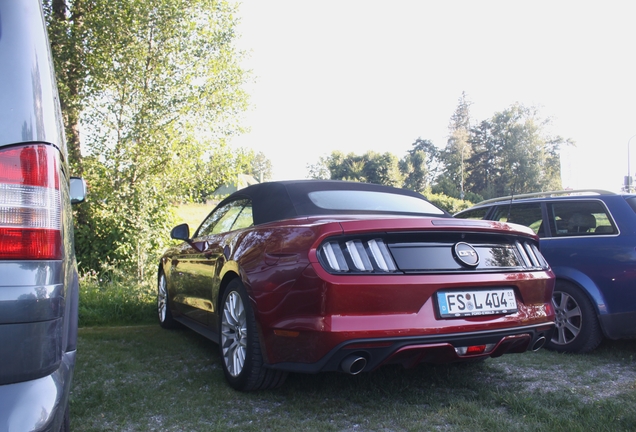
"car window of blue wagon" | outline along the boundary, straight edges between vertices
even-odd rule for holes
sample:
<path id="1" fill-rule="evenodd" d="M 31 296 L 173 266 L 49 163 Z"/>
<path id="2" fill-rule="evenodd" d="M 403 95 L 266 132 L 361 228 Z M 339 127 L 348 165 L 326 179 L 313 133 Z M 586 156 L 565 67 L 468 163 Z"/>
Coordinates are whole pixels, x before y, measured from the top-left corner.
<path id="1" fill-rule="evenodd" d="M 607 208 L 601 201 L 595 200 L 560 201 L 541 203 L 504 204 L 495 206 L 490 216 L 488 214 L 491 207 L 483 207 L 462 213 L 459 217 L 467 219 L 482 219 L 486 218 L 497 221 L 515 223 L 529 227 L 541 238 L 550 237 L 609 235 L 617 234 L 617 228 Z M 542 205 L 546 205 L 547 225 L 544 221 Z"/>

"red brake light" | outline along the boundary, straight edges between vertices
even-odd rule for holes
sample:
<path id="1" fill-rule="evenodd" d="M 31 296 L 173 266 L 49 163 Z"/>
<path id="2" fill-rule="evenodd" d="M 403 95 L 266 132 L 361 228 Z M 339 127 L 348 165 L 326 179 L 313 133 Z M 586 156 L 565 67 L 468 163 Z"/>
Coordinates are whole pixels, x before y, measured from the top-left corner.
<path id="1" fill-rule="evenodd" d="M 58 158 L 56 149 L 46 145 L 27 145 L 0 150 L 0 259 L 5 260 L 14 259 L 18 260 L 35 259 L 61 259 L 62 254 L 61 237 L 61 203 L 58 170 Z"/>
<path id="2" fill-rule="evenodd" d="M 20 184 L 32 186 L 50 187 L 59 190 L 59 179 L 57 171 L 57 159 L 55 156 L 55 150 L 52 146 L 38 145 L 28 145 L 30 146 L 15 147 L 0 151 L 0 183 Z"/>
<path id="3" fill-rule="evenodd" d="M 477 345 L 475 346 L 469 346 L 468 345 L 466 354 L 468 355 L 481 354 L 485 352 L 486 350 L 486 345 Z"/>

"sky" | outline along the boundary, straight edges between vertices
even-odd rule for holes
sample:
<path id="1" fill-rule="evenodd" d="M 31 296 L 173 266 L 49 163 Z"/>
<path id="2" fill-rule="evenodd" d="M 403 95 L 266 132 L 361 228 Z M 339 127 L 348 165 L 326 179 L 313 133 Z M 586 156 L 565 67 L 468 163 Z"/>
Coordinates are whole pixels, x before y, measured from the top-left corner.
<path id="1" fill-rule="evenodd" d="M 261 151 L 272 161 L 274 180 L 307 178 L 307 166 L 336 150 L 361 154 L 367 151 L 390 152 L 402 159 L 417 138 L 429 139 L 442 149 L 447 143 L 449 121 L 463 92 L 471 103 L 471 117 L 478 123 L 516 103 L 538 107 L 540 114 L 553 120 L 548 133 L 572 140 L 577 144 L 562 151 L 562 177 L 563 187 L 604 189 L 619 192 L 629 166 L 632 176 L 636 171 L 636 136 L 636 100 L 636 1 L 541 1 L 311 0 L 243 0 L 239 7 L 238 47 L 248 54 L 242 65 L 252 70 L 253 80 L 246 88 L 251 96 L 251 108 L 245 115 L 244 124 L 251 131 L 232 140 L 233 145 Z"/>

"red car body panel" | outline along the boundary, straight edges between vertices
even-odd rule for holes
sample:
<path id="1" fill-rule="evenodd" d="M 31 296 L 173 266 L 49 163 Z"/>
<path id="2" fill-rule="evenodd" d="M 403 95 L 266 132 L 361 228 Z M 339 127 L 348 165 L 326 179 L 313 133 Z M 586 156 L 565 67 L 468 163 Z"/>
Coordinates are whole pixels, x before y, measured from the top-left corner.
<path id="1" fill-rule="evenodd" d="M 275 241 L 269 244 L 270 250 L 278 250 L 278 261 L 271 261 L 273 271 L 246 272 L 265 343 L 270 365 L 286 361 L 312 363 L 317 361 L 337 344 L 353 338 L 379 338 L 449 334 L 508 328 L 512 325 L 527 325 L 544 324 L 554 319 L 550 304 L 554 278 L 550 271 L 526 273 L 439 275 L 333 275 L 326 272 L 316 259 L 316 247 L 324 238 L 342 232 L 334 226 L 317 225 L 319 234 L 305 226 L 297 230 L 285 229 L 285 235 L 276 236 L 280 243 Z M 520 300 L 519 311 L 513 315 L 472 317 L 463 319 L 437 319 L 432 295 L 440 289 L 460 289 L 467 286 L 476 288 L 515 287 Z M 377 231 L 398 226 L 401 221 L 383 220 L 378 229 L 378 220 L 371 223 L 346 222 L 342 224 L 347 232 Z M 430 225 L 430 220 L 413 219 L 402 225 L 421 230 L 423 225 Z M 306 254 L 307 247 L 301 239 L 314 242 Z M 276 330 L 299 332 L 291 336 L 284 331 L 278 336 Z M 284 345 L 294 344 L 293 355 Z M 498 228 L 505 224 L 495 223 L 489 229 Z"/>

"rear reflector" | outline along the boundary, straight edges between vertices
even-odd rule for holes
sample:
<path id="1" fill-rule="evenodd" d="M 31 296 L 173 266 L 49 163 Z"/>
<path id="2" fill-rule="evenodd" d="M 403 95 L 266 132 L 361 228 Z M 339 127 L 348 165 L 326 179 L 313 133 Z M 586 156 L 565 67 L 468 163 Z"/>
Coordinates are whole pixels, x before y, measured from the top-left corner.
<path id="1" fill-rule="evenodd" d="M 0 150 L 0 260 L 20 260 L 61 259 L 62 254 L 61 235 L 61 203 L 58 170 L 58 156 L 55 147 L 44 145 L 27 145 Z"/>
<path id="2" fill-rule="evenodd" d="M 478 345 L 461 347 L 456 347 L 455 350 L 459 356 L 463 356 L 476 355 L 488 353 L 494 348 L 495 344 L 491 343 L 491 344 Z"/>
<path id="3" fill-rule="evenodd" d="M 299 331 L 293 331 L 276 329 L 275 328 L 274 333 L 275 335 L 285 337 L 298 337 L 300 333 Z"/>

